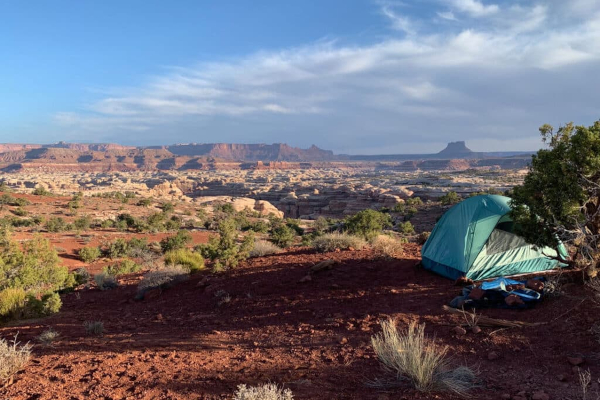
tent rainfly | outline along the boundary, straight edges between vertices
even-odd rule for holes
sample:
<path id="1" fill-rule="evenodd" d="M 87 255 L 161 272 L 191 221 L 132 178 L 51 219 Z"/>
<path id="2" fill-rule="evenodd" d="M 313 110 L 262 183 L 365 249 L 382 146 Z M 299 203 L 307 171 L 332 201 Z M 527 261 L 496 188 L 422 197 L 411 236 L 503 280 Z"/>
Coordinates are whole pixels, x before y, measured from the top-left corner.
<path id="1" fill-rule="evenodd" d="M 481 280 L 497 277 L 539 272 L 565 266 L 557 260 L 558 252 L 548 247 L 535 247 L 513 232 L 514 223 L 510 217 L 510 198 L 497 195 L 482 195 L 469 198 L 454 206 L 443 215 L 436 225 L 429 238 L 422 248 L 422 265 L 426 268 L 452 279 L 464 277 L 474 280 Z M 558 250 L 563 259 L 569 257 L 562 242 Z"/>

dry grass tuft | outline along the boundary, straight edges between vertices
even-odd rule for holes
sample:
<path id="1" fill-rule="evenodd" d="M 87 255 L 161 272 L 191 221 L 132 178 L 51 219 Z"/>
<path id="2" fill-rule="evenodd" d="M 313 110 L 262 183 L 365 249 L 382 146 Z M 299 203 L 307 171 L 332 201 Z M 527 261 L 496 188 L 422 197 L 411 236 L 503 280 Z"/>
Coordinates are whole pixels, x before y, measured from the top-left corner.
<path id="1" fill-rule="evenodd" d="M 403 243 L 399 239 L 386 235 L 379 235 L 370 243 L 374 251 L 382 258 L 391 259 L 397 257 L 402 254 Z"/>
<path id="2" fill-rule="evenodd" d="M 20 345 L 16 338 L 11 341 L 8 341 L 4 339 L 0 339 L 0 382 L 5 382 L 10 379 L 13 375 L 24 367 L 27 363 L 31 354 L 31 347 L 28 343 L 24 345 Z"/>
<path id="3" fill-rule="evenodd" d="M 280 388 L 275 384 L 270 383 L 255 387 L 249 387 L 243 384 L 238 386 L 233 400 L 293 400 L 293 393 L 288 389 L 284 389 Z"/>
<path id="4" fill-rule="evenodd" d="M 251 257 L 260 257 L 268 255 L 277 254 L 283 250 L 271 242 L 264 240 L 256 240 L 253 248 L 248 255 Z"/>
<path id="5" fill-rule="evenodd" d="M 335 251 L 336 249 L 343 250 L 351 248 L 358 249 L 365 247 L 366 243 L 362 238 L 344 233 L 328 233 L 314 239 L 313 246 L 318 252 L 326 252 Z"/>
<path id="6" fill-rule="evenodd" d="M 97 287 L 101 290 L 109 290 L 118 287 L 118 283 L 115 277 L 114 276 L 104 272 L 99 274 L 94 275 L 94 280 L 95 282 Z"/>
<path id="7" fill-rule="evenodd" d="M 104 332 L 104 325 L 102 321 L 85 321 L 83 325 L 86 331 L 89 335 L 101 336 Z"/>
<path id="8" fill-rule="evenodd" d="M 50 345 L 56 340 L 57 340 L 60 335 L 57 331 L 52 328 L 49 328 L 41 333 L 38 337 L 37 335 L 37 340 L 41 343 L 45 345 Z"/>
<path id="9" fill-rule="evenodd" d="M 397 384 L 401 381 L 407 380 L 418 390 L 423 392 L 440 391 L 451 391 L 463 396 L 475 386 L 476 374 L 467 367 L 451 368 L 448 357 L 448 346 L 438 346 L 433 339 L 426 338 L 423 325 L 418 325 L 414 322 L 409 325 L 406 331 L 402 332 L 398 331 L 394 320 L 389 319 L 381 323 L 382 332 L 372 337 L 372 345 L 384 369 L 394 379 L 389 384 Z M 381 381 L 376 383 L 381 386 Z"/>
<path id="10" fill-rule="evenodd" d="M 189 271 L 181 266 L 177 265 L 176 266 L 168 267 L 154 271 L 149 272 L 144 275 L 143 278 L 138 285 L 138 297 L 142 297 L 148 291 L 154 289 L 166 289 L 177 283 L 188 279 L 189 275 Z"/>

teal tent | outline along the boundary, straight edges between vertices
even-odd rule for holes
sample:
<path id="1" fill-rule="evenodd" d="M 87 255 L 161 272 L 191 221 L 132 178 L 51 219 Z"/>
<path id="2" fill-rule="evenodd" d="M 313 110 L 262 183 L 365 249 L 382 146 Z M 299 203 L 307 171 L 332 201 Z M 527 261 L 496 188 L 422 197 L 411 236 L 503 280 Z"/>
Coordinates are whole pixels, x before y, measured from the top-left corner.
<path id="1" fill-rule="evenodd" d="M 513 232 L 514 223 L 510 217 L 510 198 L 496 195 L 481 195 L 469 198 L 454 206 L 443 215 L 436 225 L 429 238 L 422 248 L 422 265 L 426 268 L 452 279 L 456 279 L 463 276 L 475 280 L 543 271 L 565 265 L 556 260 L 557 252 L 553 249 L 535 247 Z M 566 250 L 561 243 L 559 250 L 561 257 L 566 259 L 567 255 Z"/>

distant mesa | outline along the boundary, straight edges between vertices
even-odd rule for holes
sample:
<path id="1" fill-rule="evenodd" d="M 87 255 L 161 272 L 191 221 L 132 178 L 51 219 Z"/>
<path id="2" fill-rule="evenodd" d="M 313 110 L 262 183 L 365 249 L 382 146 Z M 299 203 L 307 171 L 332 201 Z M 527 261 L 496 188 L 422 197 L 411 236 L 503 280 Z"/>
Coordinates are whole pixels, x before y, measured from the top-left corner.
<path id="1" fill-rule="evenodd" d="M 449 142 L 445 149 L 436 154 L 440 159 L 469 158 L 473 158 L 481 155 L 481 153 L 476 153 L 467 147 L 465 141 Z"/>

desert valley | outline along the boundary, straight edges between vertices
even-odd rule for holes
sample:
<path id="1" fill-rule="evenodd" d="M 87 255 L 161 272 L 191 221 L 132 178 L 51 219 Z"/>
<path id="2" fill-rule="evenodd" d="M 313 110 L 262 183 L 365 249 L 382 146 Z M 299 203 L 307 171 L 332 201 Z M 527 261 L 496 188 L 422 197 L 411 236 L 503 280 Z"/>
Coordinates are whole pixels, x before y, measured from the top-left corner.
<path id="1" fill-rule="evenodd" d="M 595 318 L 576 307 L 582 298 L 577 271 L 552 278 L 554 292 L 534 308 L 523 310 L 489 308 L 458 316 L 442 309 L 462 291 L 453 281 L 421 268 L 421 247 L 441 216 L 460 200 L 483 194 L 505 194 L 523 182 L 531 154 L 486 155 L 471 152 L 459 142 L 458 158 L 445 158 L 447 154 L 386 157 L 352 160 L 313 148 L 306 151 L 283 145 L 287 152 L 265 154 L 263 146 L 219 145 L 219 158 L 187 149 L 182 156 L 164 149 L 133 149 L 110 145 L 73 145 L 63 143 L 44 146 L 4 146 L 0 157 L 3 161 L 1 218 L 6 262 L 14 243 L 20 243 L 31 256 L 33 243 L 48 243 L 49 268 L 67 268 L 70 279 L 55 285 L 60 297 L 39 297 L 37 308 L 27 299 L 3 307 L 2 338 L 15 338 L 31 352 L 30 360 L 7 379 L 2 393 L 10 399 L 93 398 L 168 398 L 229 399 L 240 384 L 275 383 L 292 391 L 297 399 L 368 399 L 461 398 L 467 389 L 436 394 L 412 388 L 408 382 L 388 386 L 381 383 L 382 369 L 370 341 L 388 317 L 400 324 L 423 323 L 440 348 L 449 347 L 453 363 L 467 366 L 474 374 L 468 390 L 468 398 L 546 399 L 579 397 L 581 371 L 597 372 L 594 334 Z M 364 228 L 366 211 L 377 215 Z M 500 320 L 516 321 L 520 326 L 502 325 Z M 492 321 L 478 323 L 481 316 Z"/>

